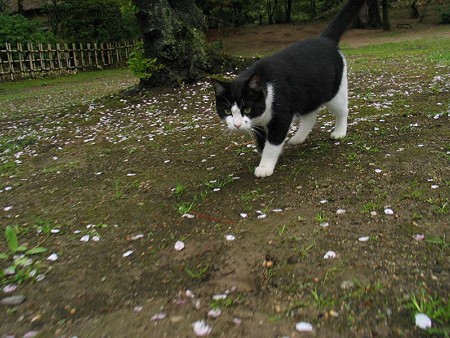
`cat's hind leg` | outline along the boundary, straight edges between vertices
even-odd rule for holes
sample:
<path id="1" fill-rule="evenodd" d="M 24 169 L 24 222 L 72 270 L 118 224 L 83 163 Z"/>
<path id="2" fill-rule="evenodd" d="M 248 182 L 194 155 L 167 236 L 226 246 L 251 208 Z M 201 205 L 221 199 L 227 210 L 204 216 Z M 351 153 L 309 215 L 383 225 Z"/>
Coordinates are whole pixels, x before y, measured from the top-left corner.
<path id="1" fill-rule="evenodd" d="M 312 112 L 305 115 L 300 116 L 300 124 L 295 134 L 288 140 L 288 144 L 293 145 L 300 144 L 304 142 L 311 131 L 313 127 L 317 120 L 317 116 L 318 110 Z"/>
<path id="2" fill-rule="evenodd" d="M 346 136 L 347 130 L 348 106 L 348 84 L 346 71 L 346 67 L 345 67 L 339 91 L 333 99 L 324 105 L 335 115 L 336 120 L 334 129 L 330 136 L 333 139 L 340 139 Z"/>

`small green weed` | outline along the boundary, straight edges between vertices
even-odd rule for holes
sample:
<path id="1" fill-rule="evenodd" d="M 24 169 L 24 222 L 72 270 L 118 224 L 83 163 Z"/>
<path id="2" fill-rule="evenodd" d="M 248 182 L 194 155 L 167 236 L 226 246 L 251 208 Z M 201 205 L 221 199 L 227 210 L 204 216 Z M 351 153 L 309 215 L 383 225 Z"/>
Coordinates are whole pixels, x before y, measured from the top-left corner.
<path id="1" fill-rule="evenodd" d="M 4 253 L 0 253 L 0 260 L 4 260 L 9 261 L 9 265 L 3 270 L 0 276 L 0 285 L 5 285 L 9 283 L 21 283 L 26 280 L 34 278 L 40 265 L 28 256 L 38 255 L 47 251 L 47 249 L 43 247 L 35 247 L 30 249 L 24 245 L 20 245 L 17 235 L 17 227 L 15 226 L 7 225 L 5 231 L 5 238 L 8 249 L 8 252 Z"/>
<path id="2" fill-rule="evenodd" d="M 203 279 L 206 275 L 208 273 L 209 267 L 208 265 L 204 266 L 205 267 L 200 266 L 196 268 L 191 269 L 187 267 L 185 267 L 185 271 L 188 275 L 190 278 L 198 280 L 201 279 Z"/>
<path id="3" fill-rule="evenodd" d="M 411 295 L 409 303 L 405 307 L 415 313 L 421 313 L 425 314 L 432 319 L 433 327 L 426 330 L 428 334 L 444 337 L 450 337 L 450 303 L 448 299 L 429 294 L 423 288 L 422 290 Z"/>
<path id="4" fill-rule="evenodd" d="M 323 212 L 319 212 L 315 215 L 315 219 L 318 223 L 322 223 L 326 221 L 327 219 L 327 218 Z"/>

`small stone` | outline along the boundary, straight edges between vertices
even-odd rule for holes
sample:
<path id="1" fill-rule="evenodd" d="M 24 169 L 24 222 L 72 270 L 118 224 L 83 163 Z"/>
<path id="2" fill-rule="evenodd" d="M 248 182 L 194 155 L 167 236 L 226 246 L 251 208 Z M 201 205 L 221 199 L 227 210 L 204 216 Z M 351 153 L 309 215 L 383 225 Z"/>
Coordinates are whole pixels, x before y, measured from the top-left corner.
<path id="1" fill-rule="evenodd" d="M 0 301 L 0 304 L 9 306 L 13 306 L 21 304 L 25 301 L 26 297 L 22 295 L 18 295 L 16 296 L 12 296 L 4 298 Z"/>
<path id="2" fill-rule="evenodd" d="M 344 280 L 341 284 L 341 286 L 340 284 L 341 289 L 345 290 L 350 289 L 354 287 L 354 282 L 351 280 Z"/>
<path id="3" fill-rule="evenodd" d="M 183 316 L 179 315 L 177 316 L 173 316 L 170 318 L 170 322 L 173 324 L 175 324 L 181 322 L 184 318 Z"/>

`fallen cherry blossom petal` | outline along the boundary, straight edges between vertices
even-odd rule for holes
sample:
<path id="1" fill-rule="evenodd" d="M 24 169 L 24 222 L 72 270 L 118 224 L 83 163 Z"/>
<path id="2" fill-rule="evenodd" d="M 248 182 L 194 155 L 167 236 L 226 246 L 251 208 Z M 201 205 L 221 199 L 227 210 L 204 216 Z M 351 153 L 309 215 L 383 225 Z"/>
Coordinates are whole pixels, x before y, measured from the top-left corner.
<path id="1" fill-rule="evenodd" d="M 242 324 L 242 320 L 241 319 L 236 317 L 237 318 L 233 318 L 233 322 L 236 326 L 240 326 Z"/>
<path id="2" fill-rule="evenodd" d="M 123 254 L 122 256 L 125 257 L 127 257 L 133 254 L 133 250 L 130 250 L 124 253 Z"/>
<path id="3" fill-rule="evenodd" d="M 321 225 L 320 226 L 325 228 L 326 227 L 330 226 L 329 225 L 329 223 L 327 222 L 323 222 L 319 224 Z"/>
<path id="4" fill-rule="evenodd" d="M 234 241 L 235 240 L 235 236 L 230 234 L 228 235 L 225 236 L 225 237 L 227 241 Z"/>
<path id="5" fill-rule="evenodd" d="M 338 209 L 336 212 L 337 215 L 341 215 L 346 213 L 346 210 L 344 209 Z"/>
<path id="6" fill-rule="evenodd" d="M 192 299 L 196 297 L 195 296 L 193 292 L 191 290 L 187 289 L 185 293 L 185 296 Z"/>
<path id="7" fill-rule="evenodd" d="M 6 293 L 10 293 L 16 290 L 17 286 L 16 284 L 8 284 L 10 285 L 6 285 L 3 289 L 3 292 Z"/>
<path id="8" fill-rule="evenodd" d="M 153 315 L 150 319 L 150 321 L 158 321 L 164 319 L 167 315 L 164 313 L 160 313 Z"/>
<path id="9" fill-rule="evenodd" d="M 375 169 L 375 173 L 382 173 L 382 170 L 380 169 Z"/>
<path id="10" fill-rule="evenodd" d="M 369 240 L 371 238 L 368 236 L 362 236 L 361 238 L 360 236 L 358 240 L 361 242 L 365 242 Z"/>
<path id="11" fill-rule="evenodd" d="M 38 331 L 30 331 L 26 333 L 25 333 L 23 337 L 24 338 L 32 338 L 37 336 L 38 335 Z"/>
<path id="12" fill-rule="evenodd" d="M 13 206 L 8 206 L 3 209 L 5 211 L 9 211 L 14 208 L 13 207 Z"/>
<path id="13" fill-rule="evenodd" d="M 440 187 L 437 185 L 431 185 L 431 189 L 437 189 Z"/>
<path id="14" fill-rule="evenodd" d="M 218 294 L 216 295 L 215 295 L 212 297 L 214 301 L 215 300 L 222 300 L 227 298 L 227 295 L 225 294 Z"/>
<path id="15" fill-rule="evenodd" d="M 248 214 L 246 213 L 240 213 L 241 218 L 247 218 L 248 216 Z"/>
<path id="16" fill-rule="evenodd" d="M 96 235 L 91 238 L 92 241 L 96 242 L 100 241 L 100 236 Z"/>
<path id="17" fill-rule="evenodd" d="M 426 329 L 431 327 L 432 326 L 432 322 L 430 318 L 425 314 L 421 313 L 417 313 L 415 316 L 415 325 L 418 327 L 422 329 Z"/>
<path id="18" fill-rule="evenodd" d="M 324 255 L 324 259 L 332 259 L 336 257 L 336 253 L 333 251 L 329 251 Z"/>
<path id="19" fill-rule="evenodd" d="M 184 249 L 185 247 L 185 243 L 181 241 L 177 241 L 174 246 L 175 250 L 180 251 Z"/>
<path id="20" fill-rule="evenodd" d="M 58 255 L 55 253 L 51 254 L 47 259 L 47 260 L 52 261 L 56 261 L 58 259 Z"/>
<path id="21" fill-rule="evenodd" d="M 392 209 L 388 208 L 387 207 L 384 211 L 385 214 L 388 215 L 393 215 L 394 213 L 394 211 Z"/>
<path id="22" fill-rule="evenodd" d="M 52 229 L 51 228 L 50 233 L 55 234 L 60 232 L 62 230 L 58 229 Z"/>
<path id="23" fill-rule="evenodd" d="M 207 313 L 207 315 L 208 317 L 213 318 L 218 318 L 221 314 L 222 313 L 220 309 L 213 309 L 211 310 Z"/>
<path id="24" fill-rule="evenodd" d="M 413 236 L 414 240 L 419 241 L 421 241 L 425 239 L 425 236 L 422 234 L 417 234 Z"/>
<path id="25" fill-rule="evenodd" d="M 306 322 L 300 322 L 296 324 L 296 330 L 300 332 L 311 332 L 313 330 L 313 326 L 310 323 Z"/>
<path id="26" fill-rule="evenodd" d="M 88 235 L 83 236 L 80 240 L 82 242 L 88 242 L 90 238 L 90 236 Z"/>
<path id="27" fill-rule="evenodd" d="M 211 331 L 211 327 L 205 323 L 206 322 L 202 320 L 196 322 L 192 325 L 193 327 L 194 332 L 196 336 L 205 336 L 209 335 Z"/>
<path id="28" fill-rule="evenodd" d="M 187 213 L 184 214 L 180 217 L 185 218 L 191 219 L 195 217 L 195 215 Z"/>

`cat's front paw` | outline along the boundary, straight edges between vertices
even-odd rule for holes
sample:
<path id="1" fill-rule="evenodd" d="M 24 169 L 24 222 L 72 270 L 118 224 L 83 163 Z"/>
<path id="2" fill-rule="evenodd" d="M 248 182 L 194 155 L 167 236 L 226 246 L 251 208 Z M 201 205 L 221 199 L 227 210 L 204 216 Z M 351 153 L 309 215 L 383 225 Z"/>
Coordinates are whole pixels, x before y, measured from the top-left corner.
<path id="1" fill-rule="evenodd" d="M 261 166 L 257 166 L 255 170 L 255 173 L 254 173 L 256 177 L 265 177 L 270 176 L 273 174 L 274 170 L 274 168 L 270 168 Z"/>
<path id="2" fill-rule="evenodd" d="M 335 140 L 344 138 L 346 135 L 346 131 L 338 130 L 336 130 L 331 133 L 330 137 Z"/>

